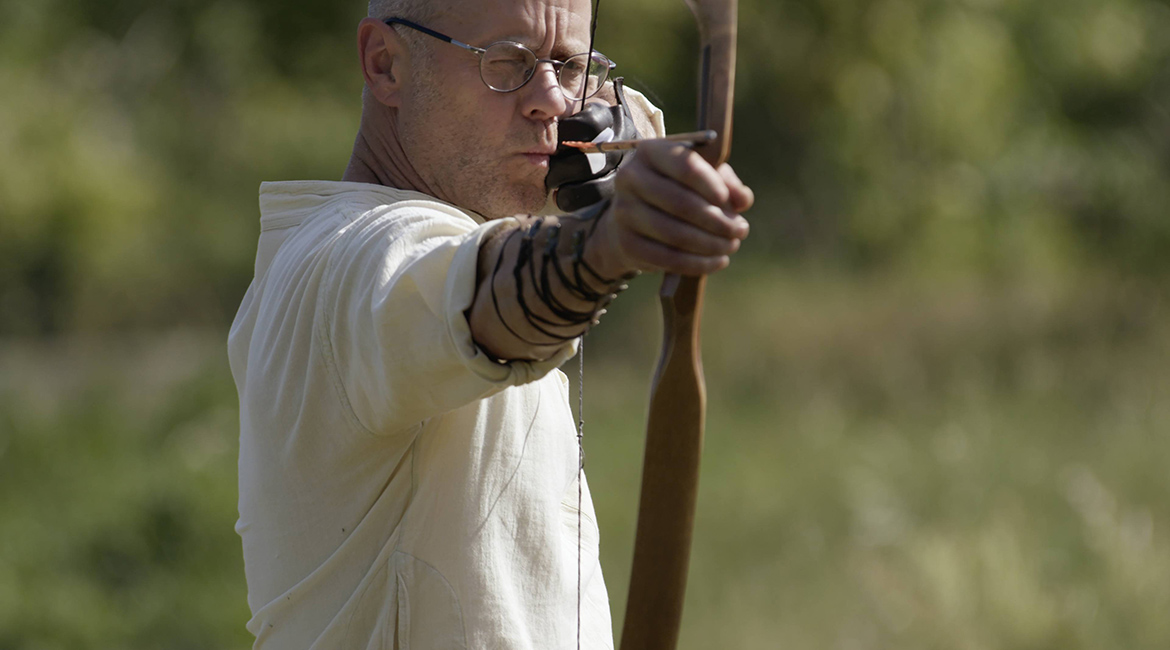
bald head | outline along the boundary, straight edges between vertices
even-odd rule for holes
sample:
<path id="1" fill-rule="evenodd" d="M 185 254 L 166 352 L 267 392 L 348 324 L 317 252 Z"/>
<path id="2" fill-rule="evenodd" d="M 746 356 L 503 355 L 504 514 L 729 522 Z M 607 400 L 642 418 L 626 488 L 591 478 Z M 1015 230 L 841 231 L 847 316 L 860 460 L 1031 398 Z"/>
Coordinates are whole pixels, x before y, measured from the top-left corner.
<path id="1" fill-rule="evenodd" d="M 417 22 L 428 22 L 450 5 L 450 0 L 370 0 L 368 4 L 368 17 L 382 19 L 392 17 L 406 18 Z"/>

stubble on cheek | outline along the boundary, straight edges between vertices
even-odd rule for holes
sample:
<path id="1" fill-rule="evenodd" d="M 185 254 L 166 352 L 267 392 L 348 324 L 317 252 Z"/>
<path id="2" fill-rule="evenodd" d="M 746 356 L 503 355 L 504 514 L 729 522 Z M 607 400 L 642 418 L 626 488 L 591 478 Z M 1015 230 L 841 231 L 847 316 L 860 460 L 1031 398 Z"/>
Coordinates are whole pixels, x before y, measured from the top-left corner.
<path id="1" fill-rule="evenodd" d="M 538 212 L 546 205 L 547 192 L 544 183 L 548 171 L 515 154 L 539 141 L 539 137 L 514 131 L 516 124 L 501 120 L 488 119 L 482 98 L 447 92 L 452 87 L 427 83 L 426 89 L 416 96 L 412 112 L 417 117 L 409 135 L 415 167 L 437 197 L 491 219 Z"/>
<path id="2" fill-rule="evenodd" d="M 538 212 L 545 206 L 547 194 L 544 183 L 547 171 L 529 163 L 513 151 L 523 145 L 510 143 L 506 145 L 485 144 L 484 140 L 494 142 L 497 138 L 485 138 L 482 132 L 475 132 L 475 123 L 469 120 L 463 123 L 469 127 L 469 132 L 457 135 L 459 147 L 448 150 L 447 168 L 451 170 L 450 175 L 441 181 L 459 206 L 470 209 L 488 218 L 497 218 Z"/>

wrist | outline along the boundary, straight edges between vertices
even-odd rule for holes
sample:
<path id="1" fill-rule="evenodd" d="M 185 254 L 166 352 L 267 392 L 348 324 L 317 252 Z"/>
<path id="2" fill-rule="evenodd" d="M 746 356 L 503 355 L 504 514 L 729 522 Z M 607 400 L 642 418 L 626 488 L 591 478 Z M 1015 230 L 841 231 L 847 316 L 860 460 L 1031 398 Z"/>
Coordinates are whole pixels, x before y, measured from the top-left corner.
<path id="1" fill-rule="evenodd" d="M 592 230 L 591 236 L 587 238 L 582 256 L 584 260 L 600 277 L 620 285 L 625 281 L 633 278 L 641 272 L 631 261 L 623 255 L 616 244 L 617 240 L 613 232 L 612 205 L 608 199 L 599 204 L 600 212 L 595 218 L 597 222 L 588 227 Z"/>

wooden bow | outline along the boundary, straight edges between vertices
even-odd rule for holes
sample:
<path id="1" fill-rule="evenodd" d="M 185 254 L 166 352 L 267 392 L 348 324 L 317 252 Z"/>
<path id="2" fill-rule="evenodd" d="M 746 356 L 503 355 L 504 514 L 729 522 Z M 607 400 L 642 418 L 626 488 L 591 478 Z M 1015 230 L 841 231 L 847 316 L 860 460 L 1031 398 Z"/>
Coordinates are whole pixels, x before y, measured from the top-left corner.
<path id="1" fill-rule="evenodd" d="M 621 644 L 622 650 L 674 649 L 678 641 L 691 546 L 704 426 L 706 394 L 700 355 L 699 326 L 706 277 L 666 276 L 660 292 L 664 321 L 663 347 L 652 385 L 634 558 Z M 698 109 L 698 130 L 715 129 L 718 138 L 694 149 L 715 167 L 726 161 L 730 152 L 737 27 L 737 0 L 686 0 L 695 16 L 701 35 L 701 78 Z"/>

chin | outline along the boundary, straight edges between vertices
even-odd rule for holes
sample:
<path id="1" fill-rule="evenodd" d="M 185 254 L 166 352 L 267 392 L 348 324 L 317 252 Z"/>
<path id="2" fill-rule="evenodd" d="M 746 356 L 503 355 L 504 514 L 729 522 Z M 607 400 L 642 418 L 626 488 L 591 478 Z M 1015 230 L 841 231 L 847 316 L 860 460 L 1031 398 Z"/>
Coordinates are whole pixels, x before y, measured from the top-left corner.
<path id="1" fill-rule="evenodd" d="M 529 198 L 525 200 L 523 207 L 516 214 L 534 215 L 543 213 L 549 201 L 549 196 L 542 187 L 540 192 L 532 194 Z"/>
<path id="2" fill-rule="evenodd" d="M 523 214 L 539 214 L 544 212 L 551 199 L 552 193 L 545 187 L 545 176 L 542 174 L 539 179 L 539 183 L 534 185 L 525 185 L 523 194 L 524 204 Z"/>
<path id="3" fill-rule="evenodd" d="M 520 215 L 534 215 L 543 213 L 549 201 L 549 193 L 544 189 L 543 180 L 539 186 L 525 185 L 512 187 L 510 192 L 499 194 L 493 197 L 484 197 L 484 209 L 476 211 L 490 219 L 495 219 Z"/>

